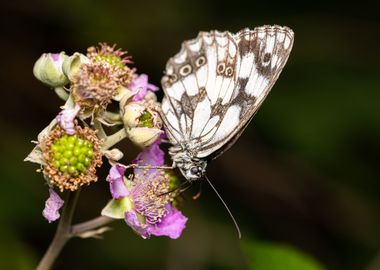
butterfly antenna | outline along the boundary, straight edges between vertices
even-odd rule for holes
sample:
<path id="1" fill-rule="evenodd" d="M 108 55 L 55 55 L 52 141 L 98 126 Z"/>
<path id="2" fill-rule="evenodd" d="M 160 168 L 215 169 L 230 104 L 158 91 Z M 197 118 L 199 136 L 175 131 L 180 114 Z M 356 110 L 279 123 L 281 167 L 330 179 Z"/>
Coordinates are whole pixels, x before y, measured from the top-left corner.
<path id="1" fill-rule="evenodd" d="M 216 189 L 212 184 L 206 175 L 204 176 L 207 181 L 219 198 L 228 212 L 237 230 L 239 239 L 241 239 L 241 232 L 239 227 L 232 213 L 225 202 L 224 201 L 221 196 Z"/>

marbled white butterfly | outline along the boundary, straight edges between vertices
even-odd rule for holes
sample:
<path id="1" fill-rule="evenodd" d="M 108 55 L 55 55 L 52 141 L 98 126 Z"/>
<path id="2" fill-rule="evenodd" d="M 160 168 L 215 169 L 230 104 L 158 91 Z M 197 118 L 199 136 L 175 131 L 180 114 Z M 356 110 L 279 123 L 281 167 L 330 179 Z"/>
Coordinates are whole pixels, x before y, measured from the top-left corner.
<path id="1" fill-rule="evenodd" d="M 167 63 L 165 75 L 161 81 L 165 95 L 162 104 L 162 116 L 167 136 L 173 145 L 169 150 L 174 166 L 178 167 L 186 179 L 190 182 L 204 177 L 207 160 L 216 158 L 230 147 L 236 141 L 257 111 L 279 76 L 287 60 L 293 45 L 294 33 L 290 28 L 275 25 L 258 27 L 253 30 L 245 29 L 235 34 L 215 31 L 207 32 L 200 32 L 197 38 L 183 42 L 180 52 L 170 59 Z"/>

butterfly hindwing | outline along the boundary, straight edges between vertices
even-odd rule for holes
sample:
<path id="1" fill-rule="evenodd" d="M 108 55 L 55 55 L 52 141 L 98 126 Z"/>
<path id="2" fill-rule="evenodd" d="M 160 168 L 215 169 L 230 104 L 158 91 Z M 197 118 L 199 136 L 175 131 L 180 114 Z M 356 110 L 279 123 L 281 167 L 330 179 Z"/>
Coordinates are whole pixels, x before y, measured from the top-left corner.
<path id="1" fill-rule="evenodd" d="M 201 32 L 196 39 L 184 42 L 181 51 L 167 62 L 166 75 L 161 79 L 165 95 L 162 103 L 163 119 L 169 139 L 175 144 L 185 145 L 188 151 L 198 158 L 204 158 L 215 155 L 225 150 L 236 140 L 257 110 L 277 79 L 289 55 L 293 41 L 293 33 L 289 28 L 277 26 L 263 26 L 253 30 L 245 29 L 234 35 L 228 32 Z"/>
<path id="2" fill-rule="evenodd" d="M 238 119 L 232 112 L 233 119 L 226 114 L 224 119 L 226 123 L 233 121 L 237 123 L 231 133 L 225 129 L 222 121 L 218 130 L 214 135 L 213 140 L 204 144 L 197 153 L 197 157 L 207 157 L 211 155 L 215 157 L 229 148 L 239 136 L 260 106 L 279 76 L 287 60 L 292 47 L 293 39 L 293 33 L 289 28 L 276 26 L 263 26 L 254 30 L 244 29 L 235 35 L 240 60 L 237 69 L 236 85 L 232 96 L 228 103 L 232 111 L 239 110 L 239 115 Z"/>

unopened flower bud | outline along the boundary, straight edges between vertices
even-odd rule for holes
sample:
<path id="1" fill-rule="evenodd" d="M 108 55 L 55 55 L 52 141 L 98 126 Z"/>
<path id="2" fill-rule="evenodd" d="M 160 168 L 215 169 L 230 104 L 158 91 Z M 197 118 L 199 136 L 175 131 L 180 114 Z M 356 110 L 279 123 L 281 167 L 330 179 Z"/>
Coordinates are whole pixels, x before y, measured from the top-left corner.
<path id="1" fill-rule="evenodd" d="M 147 101 L 143 100 L 138 102 L 131 102 L 127 104 L 122 108 L 122 112 L 123 120 L 129 139 L 138 145 L 144 147 L 148 146 L 158 139 L 158 138 L 163 131 L 161 130 L 162 126 L 162 121 L 157 111 L 158 104 L 153 100 Z"/>
<path id="2" fill-rule="evenodd" d="M 58 87 L 66 85 L 69 81 L 65 74 L 63 72 L 62 68 L 63 62 L 69 57 L 63 52 L 54 54 L 52 53 L 44 53 L 36 62 L 33 69 L 33 73 L 36 78 L 42 82 L 52 87 Z"/>
<path id="3" fill-rule="evenodd" d="M 146 147 L 150 145 L 158 139 L 158 137 L 164 132 L 160 129 L 156 128 L 138 127 L 135 127 L 137 128 L 132 128 L 127 130 L 128 136 L 131 141 L 140 146 L 145 147 Z"/>
<path id="4" fill-rule="evenodd" d="M 90 60 L 84 55 L 80 53 L 75 53 L 71 56 L 66 58 L 62 66 L 63 73 L 72 81 L 73 77 L 80 71 L 80 67 L 82 64 L 86 64 L 90 63 Z"/>
<path id="5" fill-rule="evenodd" d="M 143 104 L 136 102 L 131 102 L 124 108 L 123 119 L 124 125 L 129 128 L 133 128 L 138 126 L 140 116 L 142 115 L 146 108 Z"/>

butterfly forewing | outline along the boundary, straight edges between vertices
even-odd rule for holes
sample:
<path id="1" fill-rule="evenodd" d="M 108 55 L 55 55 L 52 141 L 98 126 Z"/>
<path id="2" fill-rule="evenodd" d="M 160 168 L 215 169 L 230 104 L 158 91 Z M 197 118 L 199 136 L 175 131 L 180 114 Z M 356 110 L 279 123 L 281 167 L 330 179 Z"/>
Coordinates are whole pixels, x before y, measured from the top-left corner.
<path id="1" fill-rule="evenodd" d="M 163 119 L 168 136 L 172 143 L 185 146 L 187 151 L 197 158 L 206 158 L 230 146 L 241 132 L 257 110 L 277 79 L 290 53 L 293 42 L 293 33 L 289 28 L 277 26 L 263 26 L 253 30 L 245 29 L 234 35 L 228 32 L 201 32 L 196 39 L 184 42 L 180 52 L 168 61 L 165 75 L 162 80 L 162 84 L 165 94 L 162 104 Z"/>

